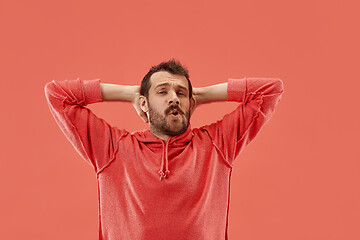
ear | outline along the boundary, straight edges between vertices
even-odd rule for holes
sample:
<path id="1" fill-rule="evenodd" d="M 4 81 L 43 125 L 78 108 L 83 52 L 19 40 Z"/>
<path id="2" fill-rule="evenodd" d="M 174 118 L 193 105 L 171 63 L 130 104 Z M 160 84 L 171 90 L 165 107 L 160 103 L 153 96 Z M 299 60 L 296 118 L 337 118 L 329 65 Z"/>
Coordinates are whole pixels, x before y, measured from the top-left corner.
<path id="1" fill-rule="evenodd" d="M 139 104 L 142 111 L 147 113 L 148 111 L 148 102 L 146 97 L 142 95 L 140 95 L 139 98 Z"/>
<path id="2" fill-rule="evenodd" d="M 195 109 L 197 104 L 195 98 L 192 96 L 190 99 L 190 111 L 191 115 L 192 115 Z"/>

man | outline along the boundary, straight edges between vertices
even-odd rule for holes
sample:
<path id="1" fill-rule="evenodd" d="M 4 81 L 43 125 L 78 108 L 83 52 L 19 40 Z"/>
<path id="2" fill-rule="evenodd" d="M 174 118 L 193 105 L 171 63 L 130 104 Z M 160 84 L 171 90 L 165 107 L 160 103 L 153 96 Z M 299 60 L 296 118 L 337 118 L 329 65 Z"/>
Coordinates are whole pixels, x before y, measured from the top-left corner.
<path id="1" fill-rule="evenodd" d="M 62 131 L 81 156 L 94 167 L 98 183 L 99 209 L 99 240 L 106 240 L 156 240 L 214 240 L 227 239 L 230 182 L 233 162 L 245 146 L 252 141 L 262 127 L 272 116 L 284 90 L 282 80 L 275 78 L 252 78 L 230 79 L 224 83 L 201 88 L 192 88 L 188 72 L 178 61 L 172 59 L 151 68 L 142 81 L 141 86 L 131 86 L 102 83 L 100 79 L 88 80 L 81 79 L 49 82 L 45 87 L 45 94 L 52 114 Z M 104 120 L 98 117 L 85 106 L 89 104 L 104 101 L 126 101 L 132 103 L 141 118 L 149 123 L 150 129 L 131 133 L 110 125 Z M 214 123 L 197 128 L 191 128 L 190 117 L 197 105 L 216 101 L 236 101 L 240 104 L 235 110 Z"/>

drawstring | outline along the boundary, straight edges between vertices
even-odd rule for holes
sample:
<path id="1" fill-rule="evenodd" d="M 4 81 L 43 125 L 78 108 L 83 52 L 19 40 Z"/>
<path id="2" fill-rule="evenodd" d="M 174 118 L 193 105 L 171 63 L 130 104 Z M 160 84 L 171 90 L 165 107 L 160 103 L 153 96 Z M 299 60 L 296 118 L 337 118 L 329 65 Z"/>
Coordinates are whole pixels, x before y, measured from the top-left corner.
<path id="1" fill-rule="evenodd" d="M 168 146 L 169 142 L 167 140 L 165 146 L 164 145 L 164 141 L 162 141 L 162 143 L 164 150 L 162 157 L 162 161 L 161 168 L 158 172 L 160 175 L 160 180 L 161 182 L 162 178 L 166 178 L 169 174 L 170 172 L 168 168 Z M 164 173 L 163 169 L 164 165 L 164 161 L 165 159 L 165 163 L 166 169 Z"/>

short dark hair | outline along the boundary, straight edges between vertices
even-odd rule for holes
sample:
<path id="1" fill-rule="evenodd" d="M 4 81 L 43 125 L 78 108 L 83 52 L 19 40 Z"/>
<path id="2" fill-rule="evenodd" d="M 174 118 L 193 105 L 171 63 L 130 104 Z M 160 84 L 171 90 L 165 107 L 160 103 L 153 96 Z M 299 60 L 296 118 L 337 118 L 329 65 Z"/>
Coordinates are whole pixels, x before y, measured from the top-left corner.
<path id="1" fill-rule="evenodd" d="M 189 77 L 188 69 L 179 62 L 181 61 L 176 60 L 173 58 L 167 61 L 164 61 L 157 65 L 151 67 L 149 71 L 144 77 L 141 83 L 140 90 L 140 94 L 148 98 L 149 92 L 150 86 L 151 88 L 150 77 L 151 77 L 153 73 L 161 71 L 166 71 L 172 74 L 182 75 L 186 77 L 188 81 L 189 89 L 189 98 L 193 97 L 192 96 L 192 86 Z"/>

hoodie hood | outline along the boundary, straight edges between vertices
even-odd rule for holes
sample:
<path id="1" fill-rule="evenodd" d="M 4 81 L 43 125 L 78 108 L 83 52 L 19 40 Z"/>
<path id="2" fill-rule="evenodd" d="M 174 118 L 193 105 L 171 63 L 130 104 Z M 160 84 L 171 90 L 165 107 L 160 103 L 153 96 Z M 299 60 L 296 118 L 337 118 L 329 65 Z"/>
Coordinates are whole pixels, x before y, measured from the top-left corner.
<path id="1" fill-rule="evenodd" d="M 165 178 L 169 177 L 170 171 L 168 165 L 168 149 L 172 147 L 183 147 L 187 145 L 192 141 L 193 134 L 190 123 L 187 129 L 184 133 L 175 136 L 169 137 L 166 141 L 159 138 L 153 134 L 147 129 L 141 132 L 134 133 L 134 137 L 139 141 L 151 147 L 161 148 L 163 149 L 162 154 L 162 158 L 161 165 L 158 172 L 160 176 L 160 181 Z"/>

